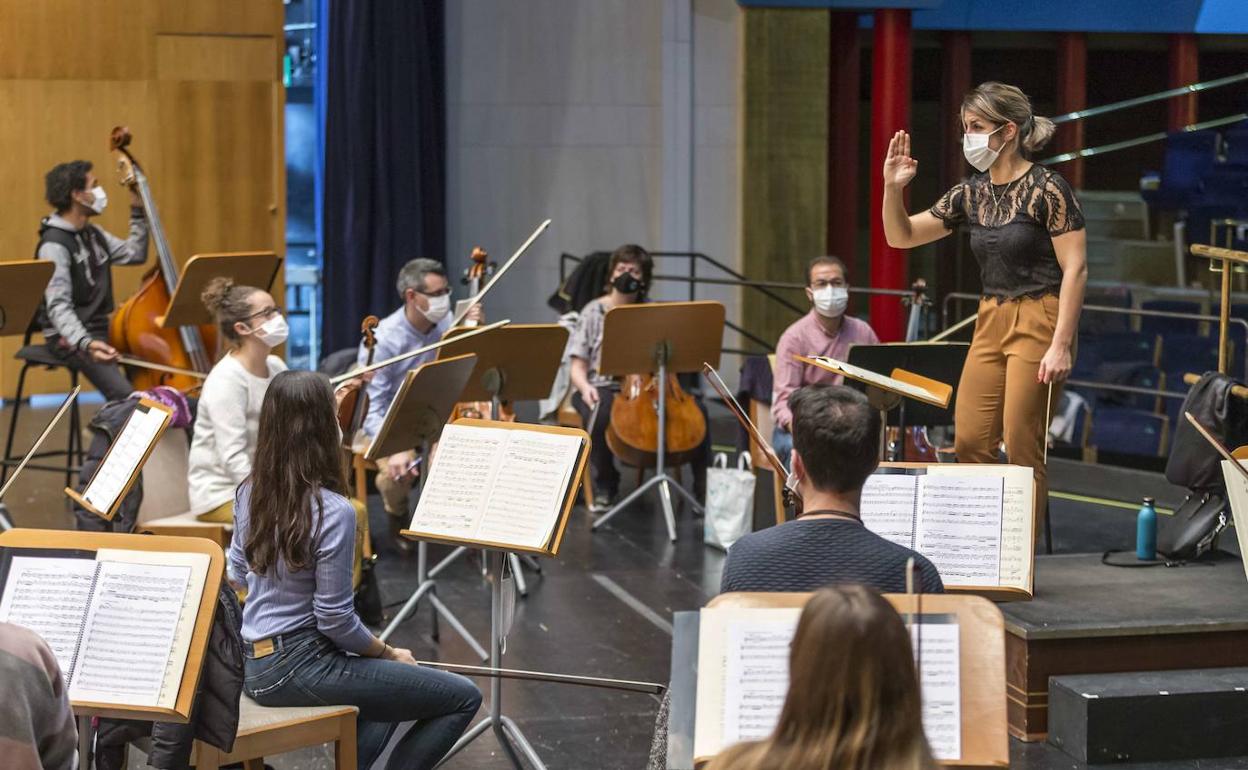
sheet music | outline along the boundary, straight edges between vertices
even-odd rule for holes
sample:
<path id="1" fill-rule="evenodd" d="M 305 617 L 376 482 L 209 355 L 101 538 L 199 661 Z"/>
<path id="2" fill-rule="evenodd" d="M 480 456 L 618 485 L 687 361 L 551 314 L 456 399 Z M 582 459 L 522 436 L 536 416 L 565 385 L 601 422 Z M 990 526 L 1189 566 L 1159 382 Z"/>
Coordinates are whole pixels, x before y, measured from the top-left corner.
<path id="1" fill-rule="evenodd" d="M 829 366 L 854 379 L 881 387 L 920 401 L 943 406 L 942 400 L 929 390 L 912 384 L 831 358 L 823 356 L 807 356 Z"/>
<path id="2" fill-rule="evenodd" d="M 1228 494 L 1228 500 L 1231 507 L 1234 528 L 1241 554 L 1248 554 L 1248 480 L 1226 460 L 1222 460 L 1221 464 Z M 1245 575 L 1248 576 L 1248 560 L 1244 560 Z M 1240 461 L 1242 465 L 1248 467 L 1248 461 Z"/>
<path id="3" fill-rule="evenodd" d="M 97 561 L 106 562 L 186 566 L 190 571 L 168 659 L 163 677 L 157 706 L 173 708 L 176 703 L 199 611 L 199 606 L 207 581 L 207 575 L 211 560 L 207 554 L 197 553 L 159 552 L 113 549 L 100 549 L 97 553 Z"/>
<path id="4" fill-rule="evenodd" d="M 153 442 L 170 416 L 169 412 L 162 409 L 141 404 L 135 408 L 122 431 L 113 442 L 104 462 L 100 465 L 83 494 L 83 498 L 99 511 L 108 512 L 112 507 L 138 469 Z"/>
<path id="5" fill-rule="evenodd" d="M 158 706 L 191 574 L 190 566 L 101 562 L 94 597 L 89 608 L 78 661 L 69 694 L 71 700 L 144 706 Z"/>
<path id="6" fill-rule="evenodd" d="M 920 503 L 916 548 L 935 565 L 945 585 L 998 586 L 999 582 L 1001 554 L 1001 518 L 1004 481 L 1000 476 L 966 476 L 957 478 L 930 475 L 922 477 L 919 486 Z"/>
<path id="7" fill-rule="evenodd" d="M 497 462 L 497 470 L 490 495 L 476 536 L 478 540 L 523 545 L 539 549 L 547 543 L 563 506 L 565 492 L 575 467 L 582 440 L 580 436 L 572 435 L 502 430 L 510 435 Z"/>
<path id="8" fill-rule="evenodd" d="M 13 556 L 0 604 L 0 620 L 28 628 L 44 639 L 52 650 L 67 684 L 71 682 L 74 661 L 98 563 L 91 559 Z"/>
<path id="9" fill-rule="evenodd" d="M 869 477 L 864 485 L 860 505 L 860 514 L 864 525 L 871 531 L 892 542 L 911 549 L 915 548 L 915 510 L 919 476 L 914 475 L 883 473 L 875 473 Z"/>
<path id="10" fill-rule="evenodd" d="M 737 620 L 730 622 L 727 629 L 726 662 L 723 709 L 723 740 L 725 745 L 747 740 L 756 740 L 769 736 L 778 721 L 789 687 L 789 664 L 790 644 L 796 630 L 796 620 Z"/>
<path id="11" fill-rule="evenodd" d="M 923 726 L 934 756 L 937 760 L 957 760 L 961 758 L 961 741 L 959 626 L 955 623 L 924 623 L 912 623 L 910 630 L 921 682 Z"/>
<path id="12" fill-rule="evenodd" d="M 474 537 L 484 511 L 508 431 L 501 429 L 474 428 L 450 424 L 443 429 L 436 454 L 431 463 L 410 528 L 427 534 L 463 539 Z"/>
<path id="13" fill-rule="evenodd" d="M 1014 465 L 999 465 L 992 468 L 993 474 L 1000 474 L 1004 480 L 1002 499 L 1000 563 L 999 569 L 1000 585 L 1031 591 L 1035 541 L 1033 521 L 1034 511 L 1034 473 L 1030 468 Z M 943 464 L 929 468 L 929 475 L 960 477 L 983 475 L 984 469 L 978 469 L 973 465 Z"/>

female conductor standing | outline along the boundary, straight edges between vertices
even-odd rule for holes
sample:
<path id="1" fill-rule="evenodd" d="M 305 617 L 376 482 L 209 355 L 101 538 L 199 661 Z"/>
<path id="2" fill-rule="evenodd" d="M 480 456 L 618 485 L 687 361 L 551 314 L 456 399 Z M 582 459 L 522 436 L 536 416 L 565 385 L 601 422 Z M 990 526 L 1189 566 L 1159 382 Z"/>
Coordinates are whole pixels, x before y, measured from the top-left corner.
<path id="1" fill-rule="evenodd" d="M 1018 87 L 988 81 L 971 90 L 961 105 L 965 159 L 979 172 L 950 189 L 928 210 L 909 216 L 903 198 L 903 188 L 916 176 L 918 163 L 910 155 L 910 136 L 901 130 L 891 139 L 884 165 L 883 224 L 889 246 L 908 249 L 940 239 L 961 225 L 969 226 L 971 248 L 981 268 L 982 292 L 974 335 L 958 388 L 955 418 L 957 458 L 962 462 L 996 462 L 1002 438 L 1010 462 L 1035 469 L 1037 529 L 1048 502 L 1044 451 L 1052 399 L 1072 368 L 1075 337 L 1086 284 L 1085 231 L 1080 206 L 1067 182 L 1056 172 L 1029 161 L 1029 155 L 1043 146 L 1055 131 L 1051 120 L 1034 115 L 1028 98 Z"/>

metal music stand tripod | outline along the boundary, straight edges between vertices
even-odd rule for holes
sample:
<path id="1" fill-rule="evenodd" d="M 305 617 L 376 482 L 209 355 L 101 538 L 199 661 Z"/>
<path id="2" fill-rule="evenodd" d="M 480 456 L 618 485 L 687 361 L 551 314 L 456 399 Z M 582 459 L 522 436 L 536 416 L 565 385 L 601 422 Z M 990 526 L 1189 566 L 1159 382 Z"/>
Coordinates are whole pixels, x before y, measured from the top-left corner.
<path id="1" fill-rule="evenodd" d="M 387 412 L 385 421 L 364 454 L 365 458 L 372 461 L 418 446 L 422 448 L 423 468 L 427 471 L 429 464 L 429 447 L 441 432 L 472 372 L 477 358 L 470 354 L 428 362 L 408 372 Z M 437 597 L 434 577 L 428 569 L 428 544 L 421 540 L 417 546 L 417 588 L 380 635 L 383 642 L 414 612 L 420 600 L 427 597 L 433 609 L 433 637 L 438 638 L 437 624 L 440 617 L 457 632 L 482 660 L 486 659 L 488 654 L 450 609 Z"/>
<path id="2" fill-rule="evenodd" d="M 618 377 L 630 374 L 654 374 L 658 376 L 657 398 L 658 436 L 667 437 L 666 389 L 667 375 L 701 371 L 704 363 L 719 366 L 726 309 L 721 303 L 712 301 L 645 303 L 617 306 L 608 311 L 604 318 L 602 353 L 599 372 L 606 376 Z M 668 474 L 666 468 L 666 440 L 658 440 L 656 447 L 655 475 L 593 522 L 592 529 L 596 530 L 650 489 L 657 486 L 670 540 L 676 541 L 675 519 L 670 490 L 675 489 L 688 500 L 696 511 L 703 510 L 697 500 Z M 609 419 L 601 414 L 597 419 Z"/>

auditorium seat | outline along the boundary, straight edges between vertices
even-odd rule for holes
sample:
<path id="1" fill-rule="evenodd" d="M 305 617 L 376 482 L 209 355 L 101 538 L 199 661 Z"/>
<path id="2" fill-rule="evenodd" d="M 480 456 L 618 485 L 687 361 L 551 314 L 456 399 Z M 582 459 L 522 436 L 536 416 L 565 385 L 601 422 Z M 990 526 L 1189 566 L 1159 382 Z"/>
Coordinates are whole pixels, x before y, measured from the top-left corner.
<path id="1" fill-rule="evenodd" d="M 1193 334 L 1173 334 L 1165 336 L 1160 358 L 1160 367 L 1167 372 L 1182 370 L 1188 372 L 1198 373 L 1217 368 L 1218 360 L 1218 341 L 1216 337 Z"/>
<path id="2" fill-rule="evenodd" d="M 1151 456 L 1161 456 L 1166 446 L 1169 421 L 1168 417 L 1143 410 L 1119 407 L 1104 407 L 1094 410 L 1090 443 L 1101 451 Z"/>
<path id="3" fill-rule="evenodd" d="M 1201 321 L 1191 319 L 1182 319 L 1146 316 L 1141 316 L 1141 331 L 1146 333 L 1167 335 L 1172 334 L 1199 334 Z M 1189 300 L 1154 299 L 1142 302 L 1141 309 L 1168 312 L 1194 314 L 1202 314 L 1202 308 L 1200 302 Z"/>
<path id="4" fill-rule="evenodd" d="M 1171 133 L 1165 140 L 1165 153 L 1160 181 L 1156 189 L 1141 189 L 1141 195 L 1152 208 L 1163 210 L 1176 210 L 1186 208 L 1190 200 L 1199 190 L 1202 177 L 1217 161 L 1218 134 L 1215 130 L 1206 130 L 1187 132 L 1180 131 Z"/>

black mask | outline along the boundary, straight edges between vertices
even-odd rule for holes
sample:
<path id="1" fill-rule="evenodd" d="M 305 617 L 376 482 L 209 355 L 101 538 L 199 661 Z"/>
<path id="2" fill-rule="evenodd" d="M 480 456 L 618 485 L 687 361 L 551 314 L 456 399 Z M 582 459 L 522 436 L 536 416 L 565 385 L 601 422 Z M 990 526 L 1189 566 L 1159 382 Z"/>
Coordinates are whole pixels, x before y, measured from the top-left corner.
<path id="1" fill-rule="evenodd" d="M 639 292 L 642 287 L 642 283 L 635 277 L 629 273 L 622 273 L 612 281 L 612 285 L 615 289 L 624 294 L 634 294 Z"/>

